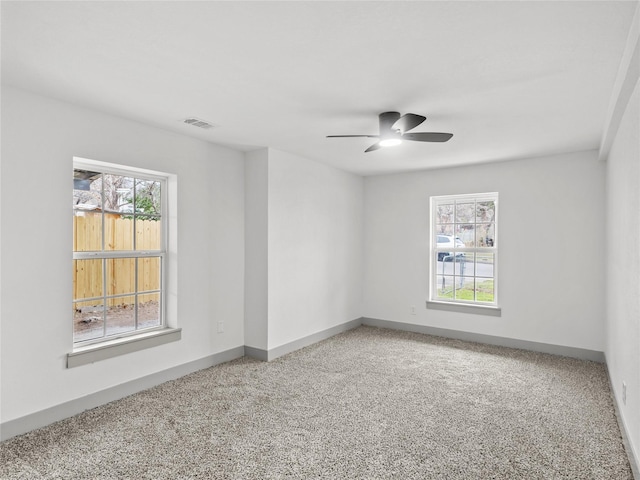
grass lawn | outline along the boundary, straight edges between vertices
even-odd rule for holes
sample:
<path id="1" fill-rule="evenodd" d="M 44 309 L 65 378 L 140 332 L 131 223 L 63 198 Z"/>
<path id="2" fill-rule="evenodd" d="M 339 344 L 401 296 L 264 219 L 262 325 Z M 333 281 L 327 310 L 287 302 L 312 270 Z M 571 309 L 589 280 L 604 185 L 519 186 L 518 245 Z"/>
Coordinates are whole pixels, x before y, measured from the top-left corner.
<path id="1" fill-rule="evenodd" d="M 476 283 L 476 298 L 474 298 L 474 291 L 472 283 L 465 284 L 461 289 L 457 289 L 456 292 L 455 298 L 459 300 L 463 300 L 485 302 L 494 302 L 494 280 L 487 280 Z M 454 293 L 453 289 L 449 288 L 445 290 L 438 290 L 438 298 L 449 299 L 454 299 Z"/>

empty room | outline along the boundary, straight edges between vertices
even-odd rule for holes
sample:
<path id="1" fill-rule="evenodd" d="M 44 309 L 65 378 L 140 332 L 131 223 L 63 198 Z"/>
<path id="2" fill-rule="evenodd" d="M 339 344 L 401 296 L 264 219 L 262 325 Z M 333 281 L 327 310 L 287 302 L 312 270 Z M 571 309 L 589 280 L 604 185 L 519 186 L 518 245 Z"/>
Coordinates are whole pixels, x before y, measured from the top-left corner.
<path id="1" fill-rule="evenodd" d="M 631 480 L 640 478 L 640 1 L 513 1 L 0 1 L 0 479 L 576 479 Z"/>

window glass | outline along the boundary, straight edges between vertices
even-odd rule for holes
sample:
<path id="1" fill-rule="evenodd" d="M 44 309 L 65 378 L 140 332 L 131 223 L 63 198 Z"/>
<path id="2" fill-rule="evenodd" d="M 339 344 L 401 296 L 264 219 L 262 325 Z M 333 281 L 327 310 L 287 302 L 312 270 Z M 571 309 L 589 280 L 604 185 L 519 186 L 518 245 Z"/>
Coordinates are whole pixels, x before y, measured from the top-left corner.
<path id="1" fill-rule="evenodd" d="M 140 330 L 163 327 L 163 260 L 165 253 L 165 235 L 163 227 L 163 196 L 165 181 L 157 178 L 146 178 L 137 174 L 116 173 L 96 168 L 83 168 L 75 166 L 73 175 L 73 310 L 74 340 L 76 344 L 93 343 L 120 336 L 132 335 Z"/>
<path id="2" fill-rule="evenodd" d="M 430 299 L 440 301 L 497 305 L 496 274 L 497 242 L 496 236 L 498 193 L 437 197 L 431 197 L 431 229 L 433 233 L 431 263 L 431 278 Z"/>
<path id="3" fill-rule="evenodd" d="M 161 185 L 159 181 L 144 180 L 136 179 L 135 212 L 139 214 L 154 215 L 161 215 Z"/>

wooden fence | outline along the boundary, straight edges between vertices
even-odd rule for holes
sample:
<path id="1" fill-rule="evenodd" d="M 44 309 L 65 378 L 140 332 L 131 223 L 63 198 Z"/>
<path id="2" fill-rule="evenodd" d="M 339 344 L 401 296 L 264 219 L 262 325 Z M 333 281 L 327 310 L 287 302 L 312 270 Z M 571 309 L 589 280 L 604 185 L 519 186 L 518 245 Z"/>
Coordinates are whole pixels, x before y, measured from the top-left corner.
<path id="1" fill-rule="evenodd" d="M 131 293 L 138 291 L 158 290 L 160 286 L 160 257 L 137 258 L 138 268 L 137 290 L 135 283 L 136 259 L 126 258 L 106 259 L 104 263 L 107 275 L 106 295 L 110 296 Z M 103 296 L 103 259 L 89 259 L 87 260 L 74 260 L 73 277 L 73 294 L 75 299 L 98 297 Z M 73 243 L 74 251 L 100 251 L 102 247 L 102 219 L 100 213 L 85 212 L 84 216 L 74 216 L 74 227 Z M 133 250 L 133 236 L 134 220 L 114 214 L 105 214 L 104 224 L 105 232 L 105 251 Z M 135 224 L 137 250 L 159 250 L 161 243 L 161 221 L 136 219 Z M 125 297 L 108 299 L 108 305 L 133 304 L 133 295 L 129 298 Z M 139 295 L 139 302 L 158 300 L 159 294 Z M 84 302 L 77 306 L 92 305 L 96 301 Z"/>

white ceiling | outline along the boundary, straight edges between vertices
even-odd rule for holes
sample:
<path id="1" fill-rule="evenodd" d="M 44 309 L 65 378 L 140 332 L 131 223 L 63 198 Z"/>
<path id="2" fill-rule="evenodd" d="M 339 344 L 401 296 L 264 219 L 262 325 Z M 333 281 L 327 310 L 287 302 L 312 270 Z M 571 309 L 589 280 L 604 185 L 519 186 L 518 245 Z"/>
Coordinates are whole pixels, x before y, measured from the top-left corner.
<path id="1" fill-rule="evenodd" d="M 241 150 L 270 146 L 364 175 L 521 158 L 598 148 L 612 89 L 637 1 L 505 1 L 267 2 L 152 2 L 2 2 L 2 82 Z M 363 153 L 374 141 L 365 138 L 327 139 L 330 134 L 377 134 L 379 113 L 391 110 L 427 115 L 427 121 L 414 130 L 454 133 L 449 143 L 406 142 L 398 147 Z M 213 122 L 217 127 L 206 131 L 180 122 L 191 115 Z"/>

